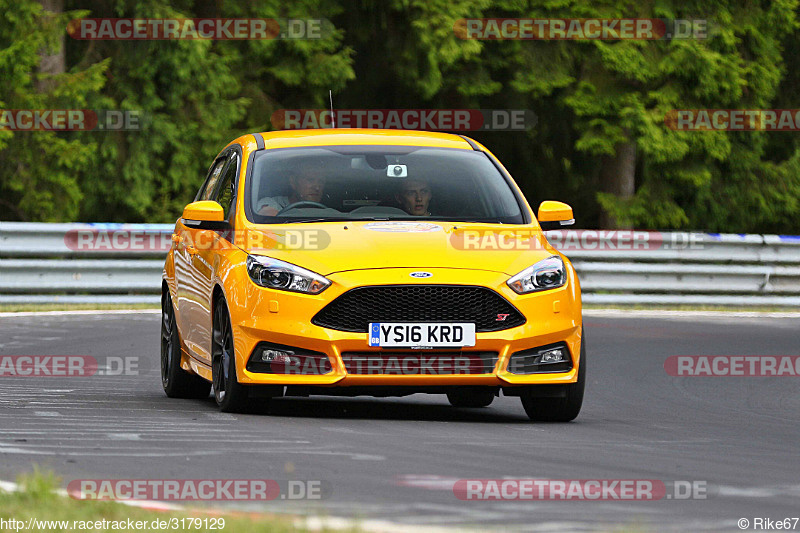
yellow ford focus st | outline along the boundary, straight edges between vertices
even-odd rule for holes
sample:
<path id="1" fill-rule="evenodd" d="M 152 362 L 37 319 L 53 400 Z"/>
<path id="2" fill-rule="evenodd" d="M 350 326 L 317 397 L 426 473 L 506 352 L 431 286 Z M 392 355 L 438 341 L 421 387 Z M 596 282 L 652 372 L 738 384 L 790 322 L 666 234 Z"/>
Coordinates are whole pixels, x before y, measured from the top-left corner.
<path id="1" fill-rule="evenodd" d="M 569 260 L 549 245 L 542 231 L 572 224 L 572 208 L 560 202 L 543 202 L 536 217 L 506 169 L 486 148 L 468 138 L 454 134 L 385 130 L 332 129 L 248 134 L 233 141 L 214 160 L 194 202 L 188 205 L 176 224 L 163 273 L 161 363 L 163 388 L 169 397 L 207 397 L 211 389 L 222 411 L 238 411 L 249 403 L 282 396 L 341 395 L 399 396 L 416 393 L 444 394 L 455 407 L 485 407 L 498 395 L 517 396 L 531 420 L 572 421 L 582 406 L 586 369 L 579 281 Z"/>

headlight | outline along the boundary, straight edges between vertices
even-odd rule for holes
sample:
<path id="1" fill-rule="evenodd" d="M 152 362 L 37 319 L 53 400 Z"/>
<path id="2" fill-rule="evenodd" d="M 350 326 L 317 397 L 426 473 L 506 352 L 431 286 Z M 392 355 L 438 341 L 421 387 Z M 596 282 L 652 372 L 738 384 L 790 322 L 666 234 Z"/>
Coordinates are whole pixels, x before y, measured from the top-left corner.
<path id="1" fill-rule="evenodd" d="M 318 294 L 325 290 L 332 283 L 328 279 L 315 273 L 292 264 L 268 257 L 249 255 L 247 259 L 247 268 L 249 276 L 256 284 L 267 288 L 311 294 Z"/>
<path id="2" fill-rule="evenodd" d="M 563 286 L 566 281 L 566 271 L 562 259 L 558 256 L 552 256 L 548 258 L 540 261 L 509 279 L 507 283 L 510 288 L 519 294 L 524 294 L 532 292 L 556 288 Z"/>

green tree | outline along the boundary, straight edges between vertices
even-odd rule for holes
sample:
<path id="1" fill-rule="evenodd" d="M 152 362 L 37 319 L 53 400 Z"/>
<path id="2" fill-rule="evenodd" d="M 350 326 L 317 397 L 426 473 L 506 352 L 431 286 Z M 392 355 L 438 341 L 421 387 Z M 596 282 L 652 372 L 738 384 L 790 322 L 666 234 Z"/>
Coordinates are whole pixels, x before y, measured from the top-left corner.
<path id="1" fill-rule="evenodd" d="M 111 59 L 107 89 L 103 96 L 120 109 L 141 111 L 144 115 L 146 126 L 142 131 L 102 135 L 99 141 L 100 171 L 82 185 L 88 188 L 101 181 L 106 191 L 84 206 L 83 217 L 123 221 L 173 221 L 196 192 L 214 155 L 232 139 L 244 133 L 268 129 L 269 118 L 274 110 L 287 104 L 296 105 L 321 96 L 322 87 L 340 88 L 351 75 L 349 52 L 340 46 L 338 34 L 334 33 L 323 39 L 286 41 L 275 40 L 223 41 L 197 40 L 143 41 L 104 41 L 74 44 L 73 59 L 79 63 Z M 155 18 L 234 17 L 325 17 L 328 10 L 337 10 L 337 3 L 320 1 L 288 3 L 275 1 L 242 5 L 233 3 L 117 0 L 111 11 L 103 1 L 91 5 L 92 16 Z"/>
<path id="2" fill-rule="evenodd" d="M 640 228 L 799 232 L 793 217 L 800 205 L 800 142 L 791 134 L 755 132 L 686 132 L 667 129 L 663 118 L 674 109 L 731 108 L 795 108 L 800 82 L 800 35 L 796 16 L 798 0 L 781 0 L 763 5 L 740 1 L 635 3 L 621 0 L 590 2 L 583 0 L 307 0 L 234 3 L 211 0 L 40 0 L 0 1 L 0 109 L 121 109 L 143 113 L 142 131 L 73 133 L 0 131 L 0 218 L 28 220 L 171 221 L 194 195 L 212 158 L 230 139 L 247 132 L 270 129 L 273 112 L 283 108 L 326 108 L 328 89 L 333 91 L 336 108 L 427 108 L 532 109 L 538 116 L 538 125 L 528 132 L 472 132 L 502 159 L 533 204 L 549 198 L 573 203 L 580 226 L 631 226 Z M 225 41 L 79 41 L 65 36 L 66 21 L 82 16 L 160 18 L 228 17 L 323 18 L 333 23 L 322 39 Z M 484 17 L 708 19 L 710 35 L 705 39 L 641 41 L 482 41 L 459 38 L 453 27 L 459 19 Z"/>
<path id="3" fill-rule="evenodd" d="M 40 3 L 29 0 L 0 0 L 0 90 L 0 109 L 8 110 L 21 109 L 83 109 L 103 86 L 107 60 L 84 67 L 61 68 L 59 61 L 60 48 L 67 21 L 86 13 L 77 11 L 64 13 L 45 11 Z M 96 144 L 91 140 L 72 133 L 58 133 L 47 131 L 15 131 L 0 128 L 0 203 L 6 219 L 56 221 L 77 219 L 85 193 L 81 187 L 81 177 L 92 171 Z M 44 58 L 48 68 L 40 68 Z"/>
<path id="4" fill-rule="evenodd" d="M 765 171 L 761 165 L 766 133 L 690 132 L 672 131 L 664 126 L 665 116 L 673 109 L 770 107 L 783 72 L 782 39 L 796 27 L 796 1 L 774 2 L 765 8 L 751 3 L 664 2 L 653 4 L 563 2 L 552 8 L 531 8 L 525 15 L 543 18 L 581 17 L 620 18 L 707 19 L 710 31 L 707 39 L 640 41 L 531 42 L 533 52 L 519 56 L 523 63 L 514 81 L 516 88 L 536 96 L 560 90 L 560 101 L 576 118 L 575 129 L 579 134 L 574 148 L 594 159 L 599 179 L 598 201 L 603 209 L 600 225 L 654 228 L 696 227 L 717 230 L 731 228 L 728 213 L 738 212 L 747 204 L 754 178 Z"/>

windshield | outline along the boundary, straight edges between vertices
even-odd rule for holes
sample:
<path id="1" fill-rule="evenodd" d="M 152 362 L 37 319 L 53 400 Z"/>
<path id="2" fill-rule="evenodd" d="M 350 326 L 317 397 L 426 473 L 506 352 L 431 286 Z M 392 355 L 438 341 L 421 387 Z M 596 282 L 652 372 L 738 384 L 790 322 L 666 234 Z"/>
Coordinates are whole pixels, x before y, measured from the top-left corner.
<path id="1" fill-rule="evenodd" d="M 246 210 L 248 218 L 254 223 L 280 223 L 346 220 L 426 220 L 471 221 L 508 224 L 524 223 L 517 198 L 500 172 L 483 152 L 456 149 L 392 146 L 350 146 L 263 150 L 256 153 L 252 172 L 246 185 Z"/>

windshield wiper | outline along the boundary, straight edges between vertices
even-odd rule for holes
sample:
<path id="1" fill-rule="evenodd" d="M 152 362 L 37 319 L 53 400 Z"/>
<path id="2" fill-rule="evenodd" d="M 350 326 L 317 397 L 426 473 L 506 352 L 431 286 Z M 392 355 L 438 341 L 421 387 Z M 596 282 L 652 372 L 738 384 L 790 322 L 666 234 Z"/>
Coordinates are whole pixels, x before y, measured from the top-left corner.
<path id="1" fill-rule="evenodd" d="M 295 218 L 279 222 L 279 224 L 307 223 L 316 222 L 334 222 L 349 221 L 353 220 L 349 218 L 335 217 L 328 217 L 326 218 Z"/>
<path id="2" fill-rule="evenodd" d="M 280 223 L 296 223 L 298 222 L 302 223 L 311 222 L 337 222 L 376 221 L 404 221 L 407 219 L 396 219 L 389 217 L 373 217 L 363 216 L 365 217 L 351 218 L 338 217 L 320 218 L 308 218 L 292 219 Z"/>

